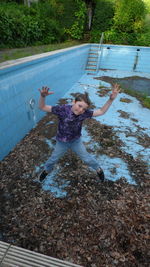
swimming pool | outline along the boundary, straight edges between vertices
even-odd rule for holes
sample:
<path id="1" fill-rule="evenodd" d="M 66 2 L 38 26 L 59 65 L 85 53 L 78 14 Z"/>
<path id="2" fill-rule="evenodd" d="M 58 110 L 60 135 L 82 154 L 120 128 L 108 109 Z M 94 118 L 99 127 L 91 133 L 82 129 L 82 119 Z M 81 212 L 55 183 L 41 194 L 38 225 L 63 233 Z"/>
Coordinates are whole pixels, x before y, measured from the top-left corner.
<path id="1" fill-rule="evenodd" d="M 2 160 L 29 131 L 36 126 L 37 122 L 46 114 L 38 109 L 38 102 L 39 94 L 38 90 L 41 86 L 46 85 L 50 87 L 54 90 L 55 94 L 50 97 L 47 101 L 48 104 L 56 104 L 58 100 L 71 90 L 73 88 L 78 91 L 78 90 L 88 88 L 89 92 L 93 95 L 93 86 L 99 87 L 104 82 L 96 80 L 85 71 L 89 50 L 93 44 L 87 44 L 79 46 L 48 53 L 42 55 L 29 57 L 19 60 L 12 61 L 0 64 L 0 148 L 0 160 Z M 142 47 L 121 46 L 113 45 L 104 45 L 101 53 L 100 64 L 100 71 L 94 77 L 105 76 L 124 77 L 136 75 L 144 77 L 150 78 L 150 65 L 148 64 L 150 57 L 150 48 Z M 81 84 L 79 85 L 79 80 Z"/>
<path id="2" fill-rule="evenodd" d="M 15 146 L 36 124 L 45 114 L 38 109 L 38 102 L 39 94 L 38 89 L 45 85 L 52 87 L 55 93 L 48 101 L 49 104 L 55 104 L 73 85 L 85 72 L 85 67 L 89 45 L 83 45 L 85 46 L 75 47 L 71 49 L 64 49 L 59 51 L 47 53 L 39 56 L 34 56 L 20 60 L 12 61 L 6 64 L 0 64 L 0 138 L 0 160 L 2 160 Z"/>

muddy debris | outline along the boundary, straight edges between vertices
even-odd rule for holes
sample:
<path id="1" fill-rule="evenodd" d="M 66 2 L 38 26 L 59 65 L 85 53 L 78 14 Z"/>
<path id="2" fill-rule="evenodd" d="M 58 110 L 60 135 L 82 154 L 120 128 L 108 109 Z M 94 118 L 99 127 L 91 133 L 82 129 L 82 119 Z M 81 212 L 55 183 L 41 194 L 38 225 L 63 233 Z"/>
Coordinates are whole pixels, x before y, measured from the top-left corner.
<path id="1" fill-rule="evenodd" d="M 131 99 L 127 98 L 120 98 L 120 101 L 125 103 L 129 103 L 133 102 Z"/>
<path id="2" fill-rule="evenodd" d="M 150 79 L 148 78 L 143 77 L 139 76 L 132 76 L 120 78 L 118 77 L 113 78 L 115 77 L 104 76 L 100 76 L 102 77 L 95 77 L 95 79 L 104 81 L 112 84 L 117 83 L 119 83 L 120 84 L 122 88 L 127 89 L 133 90 L 137 92 L 144 93 L 142 94 L 150 95 Z"/>
<path id="3" fill-rule="evenodd" d="M 108 95 L 109 92 L 110 94 L 111 90 L 107 88 L 104 88 L 103 86 L 101 87 L 100 87 L 97 93 L 100 97 L 102 97 Z"/>
<path id="4" fill-rule="evenodd" d="M 128 184 L 123 178 L 115 182 L 108 180 L 101 184 L 95 173 L 88 169 L 86 165 L 73 153 L 69 151 L 59 162 L 61 169 L 57 178 L 60 182 L 64 179 L 69 182 L 65 189 L 67 192 L 66 196 L 60 198 L 55 196 L 52 192 L 43 190 L 41 185 L 36 179 L 38 174 L 35 171 L 35 166 L 40 166 L 50 155 L 52 151 L 44 140 L 48 138 L 55 143 L 54 137 L 56 133 L 57 124 L 57 120 L 55 116 L 51 114 L 45 116 L 39 123 L 14 149 L 0 164 L 0 173 L 1 177 L 0 192 L 1 215 L 0 218 L 0 239 L 5 242 L 47 255 L 72 262 L 87 267 L 94 267 L 115 266 L 124 267 L 131 266 L 148 267 L 150 260 L 149 234 L 150 229 L 149 224 L 149 214 L 150 210 L 149 203 L 149 174 L 147 170 L 146 163 L 141 159 L 134 158 L 121 150 L 122 142 L 115 133 L 113 127 L 103 125 L 93 119 L 86 121 L 85 126 L 93 141 L 101 144 L 101 147 L 93 153 L 105 154 L 113 157 L 118 156 L 127 162 L 136 181 L 137 185 Z M 145 146 L 149 143 L 149 136 L 138 137 L 141 144 Z M 111 171 L 115 176 L 115 168 Z"/>
<path id="5" fill-rule="evenodd" d="M 125 119 L 129 119 L 130 115 L 129 113 L 121 110 L 116 111 L 120 113 L 120 117 L 121 117 Z"/>

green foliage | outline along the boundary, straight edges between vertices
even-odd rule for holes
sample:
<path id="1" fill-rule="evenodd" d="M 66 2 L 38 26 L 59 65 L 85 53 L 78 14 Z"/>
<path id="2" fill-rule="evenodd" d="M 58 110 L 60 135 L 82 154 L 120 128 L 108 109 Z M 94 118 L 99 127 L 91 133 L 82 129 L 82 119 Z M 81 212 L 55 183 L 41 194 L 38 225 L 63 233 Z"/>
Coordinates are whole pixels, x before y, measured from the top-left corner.
<path id="1" fill-rule="evenodd" d="M 125 32 L 119 33 L 116 31 L 112 29 L 113 30 L 107 31 L 105 33 L 105 43 L 118 44 L 132 45 L 139 46 L 150 46 L 150 31 L 145 32 L 136 34 L 132 33 L 129 33 L 131 34 Z"/>
<path id="2" fill-rule="evenodd" d="M 113 25 L 109 30 L 105 31 L 105 42 L 108 43 L 120 44 L 135 45 L 146 45 L 148 41 L 148 35 L 145 30 L 146 30 L 146 25 L 144 21 L 145 20 L 146 10 L 144 2 L 141 0 L 118 0 L 117 2 L 116 0 L 115 10 L 115 14 L 113 20 Z"/>
<path id="3" fill-rule="evenodd" d="M 85 28 L 86 12 L 86 7 L 85 3 L 81 0 L 44 0 L 37 3 L 33 3 L 30 8 L 26 6 L 15 3 L 4 3 L 0 5 L 0 37 L 1 47 L 21 47 L 29 45 L 42 44 L 47 44 L 52 43 L 61 42 L 65 40 L 69 37 L 75 39 L 82 39 L 84 32 Z"/>
<path id="4" fill-rule="evenodd" d="M 92 24 L 92 28 L 90 42 L 99 43 L 100 39 L 101 33 L 106 31 L 110 29 L 111 28 L 113 24 L 114 8 L 114 2 L 111 0 L 97 0 L 96 2 Z"/>
<path id="5" fill-rule="evenodd" d="M 114 14 L 114 5 L 112 1 L 108 0 L 98 0 L 95 7 L 93 19 L 92 26 L 95 32 L 96 31 L 100 30 L 99 31 L 103 32 L 107 30 L 112 26 Z"/>
<path id="6" fill-rule="evenodd" d="M 128 94 L 137 98 L 141 103 L 144 107 L 150 108 L 150 98 L 147 94 L 140 92 L 129 89 L 125 89 L 125 87 L 123 91 Z"/>
<path id="7" fill-rule="evenodd" d="M 144 19 L 146 12 L 146 10 L 144 2 L 141 0 L 118 0 L 120 1 L 116 1 L 116 8 L 115 12 L 113 28 L 120 33 L 121 32 L 131 33 L 136 32 L 141 32 L 142 29 L 144 24 Z"/>
<path id="8" fill-rule="evenodd" d="M 45 44 L 54 43 L 54 42 L 56 43 L 62 41 L 64 39 L 63 36 L 64 31 L 63 30 L 60 26 L 60 25 L 57 20 L 53 19 L 46 18 L 42 23 L 41 21 L 42 35 L 43 36 L 42 43 Z"/>
<path id="9" fill-rule="evenodd" d="M 143 0 L 143 1 L 145 4 L 147 12 L 150 13 L 150 0 Z"/>
<path id="10" fill-rule="evenodd" d="M 59 2 L 58 0 L 48 0 L 46 1 L 37 3 L 37 4 L 32 5 L 36 11 L 36 16 L 38 21 L 40 25 L 40 28 L 42 33 L 42 37 L 37 43 L 41 44 L 41 43 L 45 44 L 63 41 L 65 39 L 64 36 L 64 31 L 62 26 L 59 20 L 59 18 L 61 15 L 63 11 L 63 7 Z"/>
<path id="11" fill-rule="evenodd" d="M 30 12 L 28 12 L 28 8 L 23 6 L 22 10 L 17 4 L 5 4 L 0 7 L 0 42 L 2 46 L 13 47 L 19 47 L 28 45 L 32 44 L 41 37 L 41 33 L 40 26 L 38 22 L 34 17 L 30 15 Z"/>
<path id="12" fill-rule="evenodd" d="M 146 32 L 144 32 L 142 33 L 137 35 L 136 38 L 136 42 L 134 42 L 134 45 L 145 46 L 150 46 L 150 30 Z"/>
<path id="13" fill-rule="evenodd" d="M 33 17 L 29 15 L 27 16 L 23 16 L 20 24 L 22 27 L 18 27 L 18 30 L 16 32 L 16 38 L 14 35 L 14 38 L 18 39 L 18 38 L 23 41 L 23 45 L 31 45 L 33 44 L 42 37 L 42 33 L 39 22 Z M 18 45 L 16 46 L 19 46 L 19 42 Z M 17 25 L 19 26 L 19 24 Z"/>
<path id="14" fill-rule="evenodd" d="M 90 41 L 98 44 L 102 32 L 104 32 L 104 42 L 107 43 L 122 44 L 137 45 L 150 46 L 150 14 L 145 15 L 148 10 L 148 0 L 92 0 L 93 13 L 92 28 L 91 32 L 86 32 L 87 29 L 86 24 L 88 20 L 87 13 L 88 15 L 87 9 L 90 1 L 80 0 L 41 0 L 37 3 L 33 3 L 30 8 L 22 4 L 22 0 L 10 1 L 12 0 L 0 0 L 0 47 L 23 47 L 33 45 L 49 44 L 62 42 L 68 39 L 82 40 L 84 35 L 90 36 Z M 145 7 L 145 1 L 146 2 L 147 10 Z"/>
<path id="15" fill-rule="evenodd" d="M 81 39 L 82 39 L 84 33 L 85 27 L 86 15 L 86 11 L 87 11 L 85 3 L 81 0 L 75 0 L 75 2 L 76 2 L 78 6 L 78 10 L 74 13 L 75 18 L 71 27 L 70 28 L 66 28 L 65 31 L 71 38 L 80 40 Z"/>
<path id="16" fill-rule="evenodd" d="M 145 108 L 146 107 L 150 109 L 150 98 L 149 97 L 145 97 L 143 100 L 143 104 Z"/>
<path id="17" fill-rule="evenodd" d="M 106 31 L 105 34 L 105 41 L 106 43 L 121 44 L 131 45 L 135 39 L 135 35 L 133 34 L 131 34 L 124 32 L 119 33 L 113 29 L 112 30 Z"/>
<path id="18" fill-rule="evenodd" d="M 98 30 L 92 30 L 91 33 L 90 38 L 90 42 L 95 43 L 99 43 L 100 41 L 100 37 L 102 33 Z"/>
<path id="19" fill-rule="evenodd" d="M 75 18 L 75 13 L 78 12 L 79 8 L 78 1 L 72 0 L 67 1 L 65 0 L 59 0 L 59 3 L 62 7 L 61 13 L 60 13 L 58 17 L 57 17 L 61 24 L 63 28 L 71 28 L 74 22 Z"/>
<path id="20" fill-rule="evenodd" d="M 4 3 L 0 5 L 0 39 L 1 47 L 20 47 L 37 44 L 46 44 L 55 42 L 59 42 L 64 40 L 64 31 L 57 19 L 54 18 L 61 12 L 61 8 L 55 0 L 48 0 L 42 4 L 34 5 L 30 8 L 23 5 L 19 5 L 15 3 Z M 56 9 L 57 11 L 57 15 L 56 14 Z"/>
<path id="21" fill-rule="evenodd" d="M 39 16 L 43 21 L 46 18 L 52 19 L 56 19 L 58 18 L 61 13 L 62 15 L 63 9 L 63 5 L 59 3 L 61 2 L 58 0 L 46 0 L 42 2 L 40 1 L 37 3 L 33 3 L 32 6 L 36 11 L 37 16 Z"/>

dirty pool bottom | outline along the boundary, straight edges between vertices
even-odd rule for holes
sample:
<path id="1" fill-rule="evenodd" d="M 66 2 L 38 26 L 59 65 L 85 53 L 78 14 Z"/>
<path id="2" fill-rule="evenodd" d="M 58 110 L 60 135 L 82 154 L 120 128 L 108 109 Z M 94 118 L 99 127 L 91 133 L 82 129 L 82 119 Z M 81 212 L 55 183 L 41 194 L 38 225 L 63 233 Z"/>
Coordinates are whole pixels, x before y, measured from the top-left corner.
<path id="1" fill-rule="evenodd" d="M 119 179 L 124 179 L 131 184 L 135 184 L 140 181 L 139 173 L 141 173 L 141 177 L 143 177 L 143 169 L 146 176 L 148 172 L 148 167 L 146 162 L 150 153 L 149 146 L 150 139 L 148 134 L 144 132 L 137 119 L 128 112 L 124 111 L 121 106 L 127 104 L 131 106 L 135 99 L 125 94 L 120 94 L 119 103 L 116 110 L 111 112 L 111 119 L 110 114 L 100 117 L 85 122 L 82 131 L 82 139 L 86 146 L 89 152 L 95 155 L 99 161 L 105 172 L 105 175 L 108 180 L 115 181 Z M 60 160 L 60 161 L 49 175 L 43 184 L 43 189 L 51 191 L 58 197 L 65 197 L 67 194 L 67 190 L 70 186 L 70 179 L 67 179 L 74 168 L 71 158 L 70 160 L 70 154 L 65 156 L 65 160 Z M 107 100 L 110 93 L 110 84 L 104 82 L 104 85 L 100 84 L 99 87 L 99 82 L 90 77 L 85 76 L 65 95 L 64 99 L 60 99 L 60 103 L 70 103 L 74 96 L 77 92 L 88 91 L 93 103 L 93 108 L 98 108 L 97 103 L 101 105 L 105 103 L 105 97 Z M 74 155 L 75 160 L 74 161 L 76 170 L 78 168 L 77 161 L 79 165 L 82 173 L 82 169 L 87 169 L 87 176 L 90 172 L 83 162 L 79 164 L 80 160 Z M 44 139 L 50 150 L 52 150 L 54 146 L 54 140 Z M 109 126 L 108 117 L 112 124 L 112 119 L 116 121 L 118 119 L 117 126 Z M 48 131 L 51 131 L 55 123 L 52 119 L 48 124 L 50 126 Z M 39 172 L 44 163 L 44 162 L 35 168 L 35 173 Z M 74 173 L 71 179 L 73 179 L 75 174 Z M 129 131 L 130 126 L 132 133 Z M 96 180 L 96 177 L 94 173 L 93 174 Z M 103 119 L 104 125 L 102 122 Z"/>
<path id="2" fill-rule="evenodd" d="M 148 96 L 150 96 L 150 78 L 147 78 L 138 76 L 124 77 L 123 78 L 113 77 L 103 76 L 98 79 L 108 82 L 119 83 L 124 89 L 128 89 L 137 92 L 139 92 Z"/>
<path id="3" fill-rule="evenodd" d="M 123 264 L 127 266 L 149 266 L 149 254 L 147 234 L 149 233 L 148 211 L 149 199 L 149 176 L 146 172 L 149 155 L 149 130 L 148 121 L 143 119 L 149 115 L 149 110 L 141 108 L 138 101 L 122 92 L 111 107 L 111 110 L 98 120 L 93 119 L 85 122 L 83 129 L 83 139 L 89 152 L 99 158 L 106 172 L 108 171 L 107 178 L 119 178 L 116 182 L 109 180 L 103 184 L 97 182 L 95 173 L 87 168 L 73 153 L 69 152 L 60 161 L 56 168 L 57 174 L 54 179 L 59 190 L 57 194 L 42 189 L 40 184 L 36 182 L 37 176 L 36 169 L 42 165 L 50 155 L 55 144 L 55 138 L 57 123 L 57 118 L 51 114 L 46 115 L 38 124 L 15 148 L 1 163 L 0 168 L 1 174 L 0 195 L 2 216 L 0 217 L 1 233 L 0 231 L 1 240 L 30 250 L 85 266 L 105 266 L 119 266 Z M 110 92 L 104 88 L 99 89 L 99 82 L 85 75 L 64 97 L 68 102 L 75 92 L 84 91 L 86 87 L 95 108 L 101 107 L 108 97 Z M 136 186 L 127 182 L 127 171 L 137 184 Z M 128 111 L 137 106 L 138 113 Z M 62 198 L 63 186 L 66 182 L 64 190 L 65 194 Z M 119 179 L 124 175 L 125 179 Z M 50 185 L 50 191 L 54 185 Z"/>

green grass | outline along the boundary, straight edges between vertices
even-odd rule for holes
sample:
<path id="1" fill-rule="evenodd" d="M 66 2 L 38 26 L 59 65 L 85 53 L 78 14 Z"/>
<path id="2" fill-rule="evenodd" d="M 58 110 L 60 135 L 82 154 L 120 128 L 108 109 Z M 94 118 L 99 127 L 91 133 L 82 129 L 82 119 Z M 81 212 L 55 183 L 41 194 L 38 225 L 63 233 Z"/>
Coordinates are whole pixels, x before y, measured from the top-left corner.
<path id="1" fill-rule="evenodd" d="M 1 49 L 0 52 L 0 63 L 10 60 L 14 60 L 20 58 L 30 56 L 37 54 L 39 54 L 56 50 L 71 47 L 77 45 L 79 45 L 83 43 L 82 41 L 82 43 L 78 41 L 74 40 L 75 41 L 70 40 L 63 43 L 53 44 L 37 46 L 28 47 L 24 48 L 6 49 Z"/>
<path id="2" fill-rule="evenodd" d="M 133 91 L 135 90 L 127 89 L 123 88 L 123 91 L 128 94 L 135 97 L 139 100 L 143 107 L 145 107 L 150 109 L 150 97 L 147 95 L 139 92 Z"/>

